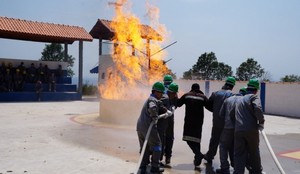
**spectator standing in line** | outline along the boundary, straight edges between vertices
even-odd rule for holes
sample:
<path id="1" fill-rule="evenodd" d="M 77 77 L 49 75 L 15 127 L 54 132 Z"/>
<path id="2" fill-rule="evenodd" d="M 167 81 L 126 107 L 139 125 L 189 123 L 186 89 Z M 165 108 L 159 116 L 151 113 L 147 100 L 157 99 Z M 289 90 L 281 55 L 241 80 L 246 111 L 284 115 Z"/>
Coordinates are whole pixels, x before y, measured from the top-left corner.
<path id="1" fill-rule="evenodd" d="M 48 80 L 49 88 L 49 92 L 56 92 L 56 78 L 54 73 L 51 73 L 51 74 Z"/>
<path id="2" fill-rule="evenodd" d="M 216 173 L 225 174 L 230 174 L 230 164 L 228 161 L 228 157 L 229 157 L 231 164 L 232 167 L 234 167 L 234 131 L 235 123 L 234 112 L 232 117 L 230 114 L 233 109 L 238 98 L 244 96 L 246 93 L 246 87 L 244 87 L 239 90 L 239 93 L 232 96 L 226 99 L 225 100 L 220 110 L 220 111 L 219 115 L 222 120 L 224 119 L 224 128 L 221 135 L 220 140 L 219 148 L 219 152 L 221 168 L 220 169 L 216 169 Z"/>
<path id="3" fill-rule="evenodd" d="M 39 80 L 43 83 L 45 83 L 45 78 L 46 78 L 43 64 L 41 63 L 40 62 L 38 69 L 37 67 L 37 72 L 38 80 Z"/>
<path id="4" fill-rule="evenodd" d="M 14 89 L 16 91 L 22 91 L 23 89 L 24 83 L 23 79 L 23 75 L 21 74 L 19 69 L 17 68 L 14 75 L 13 74 Z"/>
<path id="5" fill-rule="evenodd" d="M 5 76 L 2 72 L 1 70 L 0 72 L 0 92 L 6 92 L 7 90 L 5 84 Z"/>
<path id="6" fill-rule="evenodd" d="M 56 70 L 57 83 L 62 83 L 63 72 L 62 65 L 59 64 L 57 69 Z"/>
<path id="7" fill-rule="evenodd" d="M 26 68 L 24 64 L 24 62 L 21 62 L 19 66 L 16 68 L 20 70 L 20 73 L 23 77 L 23 81 L 26 81 L 26 76 L 27 76 L 26 72 Z"/>
<path id="8" fill-rule="evenodd" d="M 184 122 L 183 141 L 186 141 L 191 150 L 193 151 L 194 155 L 194 160 L 193 162 L 195 166 L 195 170 L 200 170 L 199 164 L 200 165 L 203 158 L 203 154 L 201 152 L 201 145 L 202 129 L 204 114 L 204 106 L 206 105 L 207 99 L 207 98 L 200 89 L 200 88 L 199 84 L 195 83 L 194 83 L 191 88 L 190 92 L 184 94 L 177 102 L 177 106 L 180 107 L 184 104 L 185 104 L 185 115 Z"/>
<path id="9" fill-rule="evenodd" d="M 37 71 L 35 67 L 34 63 L 31 63 L 30 67 L 27 69 L 27 75 L 29 84 L 30 83 L 35 83 L 36 81 L 36 77 Z"/>
<path id="10" fill-rule="evenodd" d="M 35 85 L 35 89 L 37 94 L 37 100 L 40 101 L 41 101 L 41 93 L 43 90 L 43 85 L 41 81 L 39 80 L 38 79 Z"/>
<path id="11" fill-rule="evenodd" d="M 51 74 L 50 70 L 49 69 L 47 64 L 45 64 L 44 67 L 45 83 L 48 83 L 49 82 L 49 78 Z"/>
<path id="12" fill-rule="evenodd" d="M 0 68 L 0 72 L 3 76 L 6 72 L 6 67 L 5 62 L 2 62 Z"/>
<path id="13" fill-rule="evenodd" d="M 219 114 L 219 112 L 223 103 L 225 99 L 233 95 L 232 90 L 235 85 L 236 81 L 234 77 L 228 77 L 226 80 L 224 85 L 221 90 L 212 93 L 208 100 L 206 107 L 209 111 L 213 112 L 213 117 L 212 121 L 213 123 L 212 125 L 211 136 L 209 144 L 209 148 L 207 152 L 204 156 L 204 158 L 207 162 L 207 163 L 211 164 L 214 157 L 216 155 L 220 139 L 221 134 L 224 126 L 224 120 L 220 119 Z"/>
<path id="14" fill-rule="evenodd" d="M 7 67 L 6 72 L 4 76 L 5 86 L 7 90 L 7 91 L 11 92 L 9 91 L 13 91 L 13 77 L 11 71 L 11 69 Z"/>
<path id="15" fill-rule="evenodd" d="M 263 130 L 265 121 L 262 109 L 259 98 L 258 99 L 257 93 L 259 89 L 259 81 L 256 79 L 250 79 L 247 85 L 247 94 L 243 97 L 239 98 L 236 103 L 234 112 L 235 116 L 235 125 L 234 148 L 234 174 L 244 174 L 248 159 L 249 160 L 249 164 L 251 168 L 250 171 L 251 174 L 262 174 L 265 172 L 262 172 L 263 168 L 261 164 L 261 159 L 259 149 L 259 130 Z"/>

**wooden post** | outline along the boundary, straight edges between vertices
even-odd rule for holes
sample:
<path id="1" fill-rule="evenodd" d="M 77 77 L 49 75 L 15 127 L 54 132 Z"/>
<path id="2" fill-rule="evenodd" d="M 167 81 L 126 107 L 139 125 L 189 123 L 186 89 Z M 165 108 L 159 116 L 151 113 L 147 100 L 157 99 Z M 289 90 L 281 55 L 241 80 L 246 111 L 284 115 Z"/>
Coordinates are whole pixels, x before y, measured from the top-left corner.
<path id="1" fill-rule="evenodd" d="M 146 52 L 148 60 L 148 68 L 150 71 L 151 67 L 151 63 L 150 58 L 151 60 L 150 47 L 150 39 L 147 39 Z"/>

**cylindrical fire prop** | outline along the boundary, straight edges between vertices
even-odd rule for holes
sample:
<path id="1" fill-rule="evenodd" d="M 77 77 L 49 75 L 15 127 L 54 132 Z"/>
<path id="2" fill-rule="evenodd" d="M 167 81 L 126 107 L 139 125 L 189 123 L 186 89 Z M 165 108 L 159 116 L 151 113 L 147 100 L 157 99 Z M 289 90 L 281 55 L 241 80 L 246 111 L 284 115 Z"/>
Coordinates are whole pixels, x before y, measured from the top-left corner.
<path id="1" fill-rule="evenodd" d="M 143 106 L 144 102 L 143 100 L 121 100 L 105 99 L 101 98 L 100 101 L 100 112 L 99 110 L 100 116 L 100 121 L 106 123 L 128 126 L 130 126 L 135 125 L 140 114 L 142 106 Z"/>

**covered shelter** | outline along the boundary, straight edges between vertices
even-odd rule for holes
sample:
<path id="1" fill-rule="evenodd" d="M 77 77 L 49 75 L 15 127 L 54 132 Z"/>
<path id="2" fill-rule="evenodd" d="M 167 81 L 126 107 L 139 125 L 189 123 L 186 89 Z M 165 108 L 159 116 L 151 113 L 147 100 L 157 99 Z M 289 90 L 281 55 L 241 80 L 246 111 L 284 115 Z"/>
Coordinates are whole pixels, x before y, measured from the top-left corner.
<path id="1" fill-rule="evenodd" d="M 67 57 L 68 53 L 68 44 L 72 44 L 75 41 L 79 41 L 79 59 L 78 88 L 78 92 L 82 94 L 83 74 L 83 41 L 92 41 L 93 37 L 83 28 L 78 26 L 73 26 L 58 24 L 49 23 L 33 21 L 13 18 L 4 17 L 0 16 L 0 38 L 21 40 L 38 42 L 57 43 L 64 44 L 64 56 Z"/>
<path id="2" fill-rule="evenodd" d="M 96 23 L 93 27 L 89 33 L 95 39 L 99 39 L 99 58 L 102 54 L 102 46 L 103 40 L 109 40 L 109 41 L 113 40 L 115 36 L 115 32 L 113 28 L 111 26 L 114 21 L 107 20 L 103 19 L 98 19 Z M 150 26 L 141 24 L 140 27 L 141 37 L 146 40 L 148 45 L 147 48 L 146 53 L 149 60 L 149 69 L 150 67 L 150 59 L 151 55 L 150 50 L 149 44 L 150 46 L 150 40 L 156 40 L 160 41 L 162 40 L 162 36 L 152 28 Z M 90 70 L 90 73 L 98 73 L 98 66 L 97 66 Z"/>

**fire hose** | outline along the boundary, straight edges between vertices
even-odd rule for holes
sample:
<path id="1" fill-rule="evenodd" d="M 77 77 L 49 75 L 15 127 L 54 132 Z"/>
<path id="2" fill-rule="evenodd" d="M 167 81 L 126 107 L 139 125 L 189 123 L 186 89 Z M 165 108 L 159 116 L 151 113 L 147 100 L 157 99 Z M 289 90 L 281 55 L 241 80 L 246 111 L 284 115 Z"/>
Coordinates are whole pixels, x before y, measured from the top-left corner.
<path id="1" fill-rule="evenodd" d="M 144 143 L 142 149 L 138 163 L 137 168 L 135 174 L 137 174 L 139 170 L 139 168 L 141 164 L 146 148 L 147 144 L 148 144 L 148 140 L 152 129 L 153 125 L 156 124 L 156 123 L 158 119 L 170 117 L 172 114 L 173 116 L 173 113 L 175 109 L 173 107 L 171 112 L 170 110 L 169 112 L 169 109 L 166 113 L 159 115 L 157 119 L 152 121 L 150 124 L 149 128 L 148 128 Z"/>
<path id="2" fill-rule="evenodd" d="M 265 141 L 269 151 L 271 153 L 272 157 L 274 160 L 274 161 L 278 168 L 281 174 L 285 174 L 285 173 L 276 156 L 272 148 L 266 135 L 264 130 L 261 130 L 262 135 Z"/>

